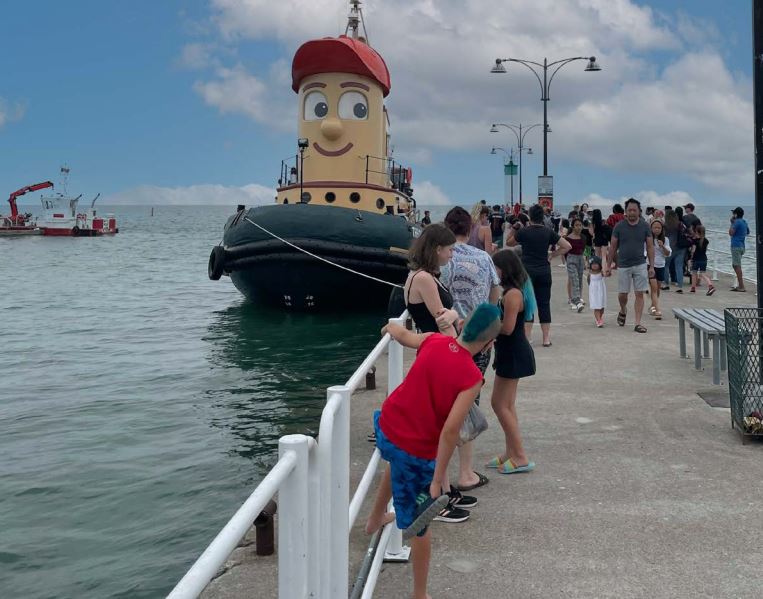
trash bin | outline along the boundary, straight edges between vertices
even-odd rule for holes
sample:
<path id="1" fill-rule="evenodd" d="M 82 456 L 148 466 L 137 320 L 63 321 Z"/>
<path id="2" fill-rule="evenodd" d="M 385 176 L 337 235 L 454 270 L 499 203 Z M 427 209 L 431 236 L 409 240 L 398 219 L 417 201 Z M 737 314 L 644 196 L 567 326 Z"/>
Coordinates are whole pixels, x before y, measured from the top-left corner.
<path id="1" fill-rule="evenodd" d="M 763 310 L 753 307 L 728 308 L 724 311 L 728 362 L 729 391 L 732 427 L 736 427 L 742 436 L 744 443 L 750 436 L 763 437 L 763 362 L 761 358 L 761 345 L 763 341 Z"/>

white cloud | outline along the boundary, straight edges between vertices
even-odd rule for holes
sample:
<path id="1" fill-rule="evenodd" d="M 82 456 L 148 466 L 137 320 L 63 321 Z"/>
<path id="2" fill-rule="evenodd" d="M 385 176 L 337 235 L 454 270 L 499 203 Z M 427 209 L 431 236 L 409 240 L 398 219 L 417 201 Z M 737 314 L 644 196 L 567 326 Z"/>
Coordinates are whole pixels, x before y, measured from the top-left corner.
<path id="1" fill-rule="evenodd" d="M 249 184 L 242 187 L 238 187 L 215 184 L 203 184 L 184 187 L 165 187 L 149 185 L 143 185 L 107 196 L 102 200 L 102 204 L 115 205 L 232 205 L 245 204 L 246 206 L 272 204 L 276 195 L 275 189 L 257 184 Z"/>
<path id="2" fill-rule="evenodd" d="M 507 62 L 507 75 L 491 75 L 488 71 L 496 56 L 535 59 L 596 55 L 604 71 L 585 74 L 583 61 L 571 63 L 553 81 L 549 114 L 552 160 L 573 160 L 614 170 L 670 173 L 691 178 L 718 192 L 745 193 L 752 189 L 751 145 L 752 111 L 748 82 L 734 75 L 711 45 L 718 40 L 713 25 L 684 13 L 666 16 L 632 0 L 513 0 L 510 10 L 486 10 L 483 0 L 369 0 L 363 5 L 370 41 L 388 63 L 392 76 L 392 92 L 388 100 L 397 155 L 429 158 L 440 149 L 464 150 L 485 149 L 499 142 L 486 131 L 491 122 L 537 123 L 542 117 L 538 82 L 525 66 Z M 264 76 L 256 76 L 241 65 L 218 69 L 214 79 L 197 82 L 195 89 L 207 103 L 226 113 L 240 113 L 279 130 L 294 130 L 295 96 L 290 90 L 288 64 L 297 46 L 305 40 L 344 32 L 347 4 L 333 0 L 211 0 L 214 22 L 223 41 L 260 40 L 276 42 L 285 52 Z M 660 71 L 649 52 L 672 57 L 672 64 Z M 529 145 L 539 146 L 539 136 L 530 134 Z M 513 142 L 512 136 L 501 138 L 501 146 Z"/>
<path id="3" fill-rule="evenodd" d="M 418 183 L 414 183 L 415 196 L 418 204 L 424 206 L 432 206 L 453 205 L 452 201 L 439 187 L 430 181 L 422 181 Z"/>
<path id="4" fill-rule="evenodd" d="M 258 122 L 280 130 L 296 129 L 294 100 L 290 97 L 289 102 L 279 101 L 287 94 L 282 85 L 272 85 L 249 73 L 241 64 L 231 68 L 220 67 L 215 70 L 216 79 L 206 81 L 197 81 L 194 85 L 194 89 L 208 105 L 218 108 L 221 113 L 243 113 Z M 277 69 L 271 69 L 270 81 L 279 78 Z"/>
<path id="5" fill-rule="evenodd" d="M 7 124 L 7 123 L 19 120 L 23 117 L 26 111 L 26 104 L 19 102 L 11 103 L 0 96 L 0 128 Z"/>
<path id="6" fill-rule="evenodd" d="M 647 82 L 625 84 L 617 94 L 605 99 L 587 101 L 560 120 L 553 130 L 563 133 L 553 140 L 556 150 L 571 155 L 584 156 L 587 162 L 608 168 L 635 171 L 669 173 L 691 177 L 713 189 L 742 193 L 752 189 L 753 179 L 751 131 L 753 110 L 751 101 L 742 97 L 739 84 L 734 80 L 717 54 L 711 53 L 687 54 L 666 69 L 658 79 Z"/>
<path id="7" fill-rule="evenodd" d="M 202 69 L 221 66 L 220 60 L 215 57 L 216 48 L 214 44 L 192 43 L 184 46 L 178 59 L 177 63 L 180 67 L 190 69 Z"/>
<path id="8" fill-rule="evenodd" d="M 651 206 L 662 208 L 667 205 L 674 206 L 683 206 L 688 202 L 697 203 L 690 194 L 684 191 L 673 191 L 662 194 L 652 190 L 643 190 L 636 193 L 632 196 L 641 203 L 642 207 Z M 590 207 L 609 208 L 616 203 L 623 205 L 626 200 L 631 196 L 622 196 L 618 198 L 608 198 L 596 193 L 591 193 L 577 202 L 578 204 L 587 203 Z"/>

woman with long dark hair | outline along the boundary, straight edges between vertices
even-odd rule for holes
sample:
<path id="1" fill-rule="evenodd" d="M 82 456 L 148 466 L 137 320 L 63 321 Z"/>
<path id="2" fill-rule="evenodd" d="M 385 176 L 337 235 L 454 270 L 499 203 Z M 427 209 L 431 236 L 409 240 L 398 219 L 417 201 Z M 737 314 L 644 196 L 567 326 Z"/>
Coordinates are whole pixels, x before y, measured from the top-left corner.
<path id="1" fill-rule="evenodd" d="M 446 227 L 440 224 L 433 224 L 424 228 L 420 236 L 416 239 L 409 252 L 409 274 L 404 287 L 404 293 L 406 306 L 418 329 L 422 332 L 439 332 L 455 337 L 457 333 L 454 325 L 459 315 L 453 309 L 453 298 L 449 291 L 439 280 L 440 268 L 448 263 L 452 255 L 452 250 L 456 240 L 455 235 Z"/>
<path id="2" fill-rule="evenodd" d="M 594 209 L 592 212 L 590 227 L 590 232 L 593 238 L 594 254 L 605 260 L 607 253 L 607 249 L 611 241 L 612 229 L 604 220 L 600 209 Z"/>
<path id="3" fill-rule="evenodd" d="M 542 343 L 545 348 L 551 346 L 550 333 L 551 316 L 550 303 L 552 280 L 550 261 L 554 257 L 565 254 L 571 249 L 571 245 L 550 228 L 544 226 L 543 221 L 544 212 L 542 206 L 537 204 L 530 207 L 529 212 L 529 226 L 518 230 L 512 230 L 506 244 L 511 247 L 521 244 L 522 250 L 522 262 L 532 282 L 538 306 L 538 315 L 542 332 Z M 533 321 L 528 321 L 526 325 L 526 335 L 529 340 L 532 334 Z M 549 254 L 549 248 L 555 246 L 554 250 Z"/>
<path id="4" fill-rule="evenodd" d="M 505 435 L 505 450 L 489 462 L 486 467 L 495 468 L 501 473 L 508 474 L 531 471 L 536 466 L 527 459 L 521 439 L 516 409 L 518 379 L 534 375 L 536 371 L 534 353 L 525 335 L 524 322 L 532 317 L 537 307 L 529 276 L 515 252 L 511 250 L 501 250 L 494 255 L 493 260 L 504 291 L 499 305 L 502 313 L 501 331 L 496 340 L 494 366 L 496 372 L 491 399 L 491 404 Z"/>

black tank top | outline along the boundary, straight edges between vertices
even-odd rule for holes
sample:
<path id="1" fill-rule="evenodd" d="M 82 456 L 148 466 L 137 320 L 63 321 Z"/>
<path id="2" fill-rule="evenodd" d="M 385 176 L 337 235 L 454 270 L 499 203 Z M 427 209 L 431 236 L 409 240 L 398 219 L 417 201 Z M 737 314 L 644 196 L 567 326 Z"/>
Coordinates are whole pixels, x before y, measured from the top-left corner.
<path id="1" fill-rule="evenodd" d="M 409 298 L 410 294 L 410 288 L 413 284 L 413 280 L 422 270 L 412 276 L 406 299 L 406 306 L 418 329 L 422 332 L 440 332 L 434 316 L 432 315 L 424 302 L 415 303 L 411 303 Z M 441 283 L 437 277 L 434 278 L 437 284 L 439 297 L 444 308 L 449 309 L 453 307 L 453 299 L 451 294 L 447 288 Z"/>

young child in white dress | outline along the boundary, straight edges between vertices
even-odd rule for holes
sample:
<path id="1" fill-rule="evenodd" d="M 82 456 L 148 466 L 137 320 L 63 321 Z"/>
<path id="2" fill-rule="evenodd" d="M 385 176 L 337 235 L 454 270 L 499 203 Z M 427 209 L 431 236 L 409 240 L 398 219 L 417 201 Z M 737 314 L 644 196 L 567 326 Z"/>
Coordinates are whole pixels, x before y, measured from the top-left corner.
<path id="1" fill-rule="evenodd" d="M 606 301 L 607 297 L 606 286 L 602 270 L 602 259 L 598 256 L 593 256 L 590 261 L 590 268 L 588 277 L 589 295 L 589 306 L 592 311 L 593 309 L 596 325 L 600 328 L 604 326 L 604 314 L 606 307 Z"/>

